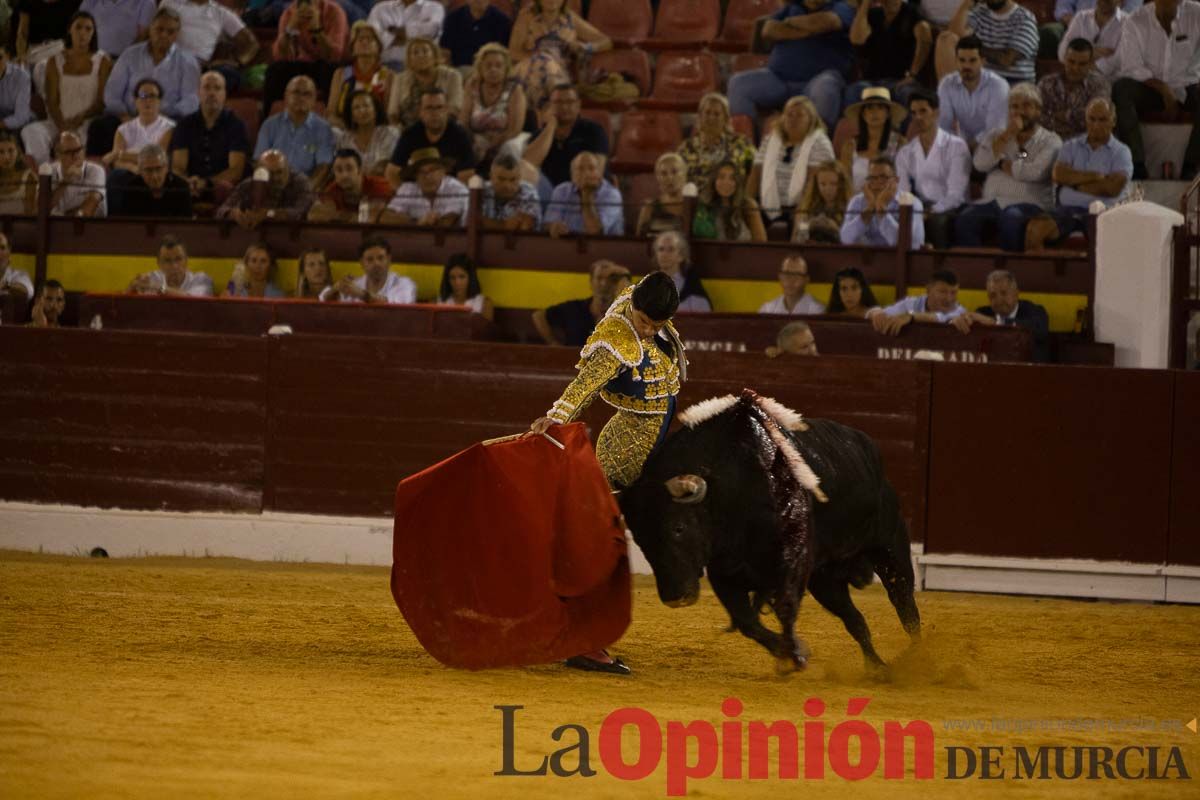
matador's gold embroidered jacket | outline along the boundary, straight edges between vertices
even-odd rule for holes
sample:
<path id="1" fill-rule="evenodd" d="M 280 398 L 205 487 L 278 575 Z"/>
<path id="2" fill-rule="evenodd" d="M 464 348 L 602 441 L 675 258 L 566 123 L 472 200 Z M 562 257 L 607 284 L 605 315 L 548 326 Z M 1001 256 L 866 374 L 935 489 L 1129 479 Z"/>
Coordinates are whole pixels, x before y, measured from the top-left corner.
<path id="1" fill-rule="evenodd" d="M 605 426 L 596 443 L 597 456 L 613 487 L 625 486 L 636 479 L 646 458 L 665 432 L 674 408 L 674 400 L 686 375 L 686 361 L 681 340 L 669 321 L 659 335 L 667 340 L 658 344 L 654 338 L 639 339 L 630 318 L 632 289 L 626 289 L 599 323 L 581 351 L 577 375 L 546 415 L 556 422 L 565 423 L 576 420 L 598 395 L 618 412 Z"/>

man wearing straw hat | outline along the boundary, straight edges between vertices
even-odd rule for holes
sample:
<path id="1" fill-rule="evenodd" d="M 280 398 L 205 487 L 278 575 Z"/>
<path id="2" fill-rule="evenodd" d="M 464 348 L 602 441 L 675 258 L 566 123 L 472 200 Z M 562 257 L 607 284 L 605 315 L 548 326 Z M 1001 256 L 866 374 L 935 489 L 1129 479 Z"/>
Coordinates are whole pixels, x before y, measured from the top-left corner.
<path id="1" fill-rule="evenodd" d="M 415 150 L 410 157 L 403 176 L 405 181 L 398 189 L 379 219 L 384 224 L 407 224 L 428 227 L 447 227 L 460 224 L 466 217 L 469 193 L 466 186 L 446 173 L 453 161 L 443 157 L 436 148 L 428 147 Z"/>

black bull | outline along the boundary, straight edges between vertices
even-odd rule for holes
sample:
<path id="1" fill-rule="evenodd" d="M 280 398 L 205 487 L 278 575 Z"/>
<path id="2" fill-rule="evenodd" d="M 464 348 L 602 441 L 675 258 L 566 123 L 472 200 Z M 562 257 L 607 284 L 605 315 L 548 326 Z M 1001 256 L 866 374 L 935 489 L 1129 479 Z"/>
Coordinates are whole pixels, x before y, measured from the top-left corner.
<path id="1" fill-rule="evenodd" d="M 775 654 L 782 670 L 804 666 L 810 651 L 793 628 L 805 590 L 823 606 L 841 619 L 871 668 L 884 665 L 872 644 L 868 625 L 852 601 L 848 586 L 865 587 L 877 573 L 906 631 L 915 639 L 920 632 L 908 535 L 895 493 L 884 474 L 877 447 L 865 433 L 828 420 L 806 419 L 808 430 L 786 431 L 749 391 L 732 408 L 670 436 L 648 460 L 639 479 L 620 495 L 620 504 L 633 535 L 654 570 L 660 599 L 669 606 L 688 605 L 696 601 L 703 570 L 737 630 Z M 818 478 L 827 502 L 816 502 L 789 467 L 779 434 L 788 437 Z M 780 622 L 781 634 L 768 630 L 758 618 L 762 605 L 769 605 Z"/>

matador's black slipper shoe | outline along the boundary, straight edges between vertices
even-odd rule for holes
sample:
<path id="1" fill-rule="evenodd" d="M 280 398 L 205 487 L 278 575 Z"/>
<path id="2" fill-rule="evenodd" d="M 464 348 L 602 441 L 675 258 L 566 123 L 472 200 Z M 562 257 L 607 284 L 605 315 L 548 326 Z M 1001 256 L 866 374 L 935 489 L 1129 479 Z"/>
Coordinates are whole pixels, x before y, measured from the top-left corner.
<path id="1" fill-rule="evenodd" d="M 603 662 L 581 655 L 569 657 L 564 662 L 565 666 L 586 671 L 602 672 L 619 675 L 631 675 L 631 670 L 620 658 L 615 658 L 610 662 Z"/>

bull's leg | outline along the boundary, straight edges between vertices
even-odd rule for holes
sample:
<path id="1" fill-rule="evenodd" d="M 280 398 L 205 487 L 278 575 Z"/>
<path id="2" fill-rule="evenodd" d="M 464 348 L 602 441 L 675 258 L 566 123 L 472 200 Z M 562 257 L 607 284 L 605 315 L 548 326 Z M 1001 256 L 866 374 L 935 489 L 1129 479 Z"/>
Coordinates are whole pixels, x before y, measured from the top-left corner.
<path id="1" fill-rule="evenodd" d="M 890 501 L 883 504 L 883 524 L 891 528 L 890 545 L 870 554 L 875 571 L 884 586 L 906 632 L 915 640 L 920 637 L 920 616 L 915 601 L 914 592 L 915 580 L 912 564 L 910 544 L 906 526 L 899 513 L 898 502 L 890 492 Z"/>
<path id="2" fill-rule="evenodd" d="M 708 577 L 715 594 L 729 614 L 736 629 L 749 638 L 759 643 L 774 655 L 778 656 L 788 652 L 783 643 L 783 637 L 762 625 L 757 607 L 751 603 L 749 593 L 732 582 L 710 572 Z"/>
<path id="3" fill-rule="evenodd" d="M 843 579 L 817 569 L 809 580 L 808 590 L 819 603 L 829 611 L 841 619 L 847 631 L 860 646 L 868 667 L 883 667 L 884 663 L 875 650 L 872 643 L 869 629 L 864 617 L 854 605 L 851 599 L 847 582 Z"/>

